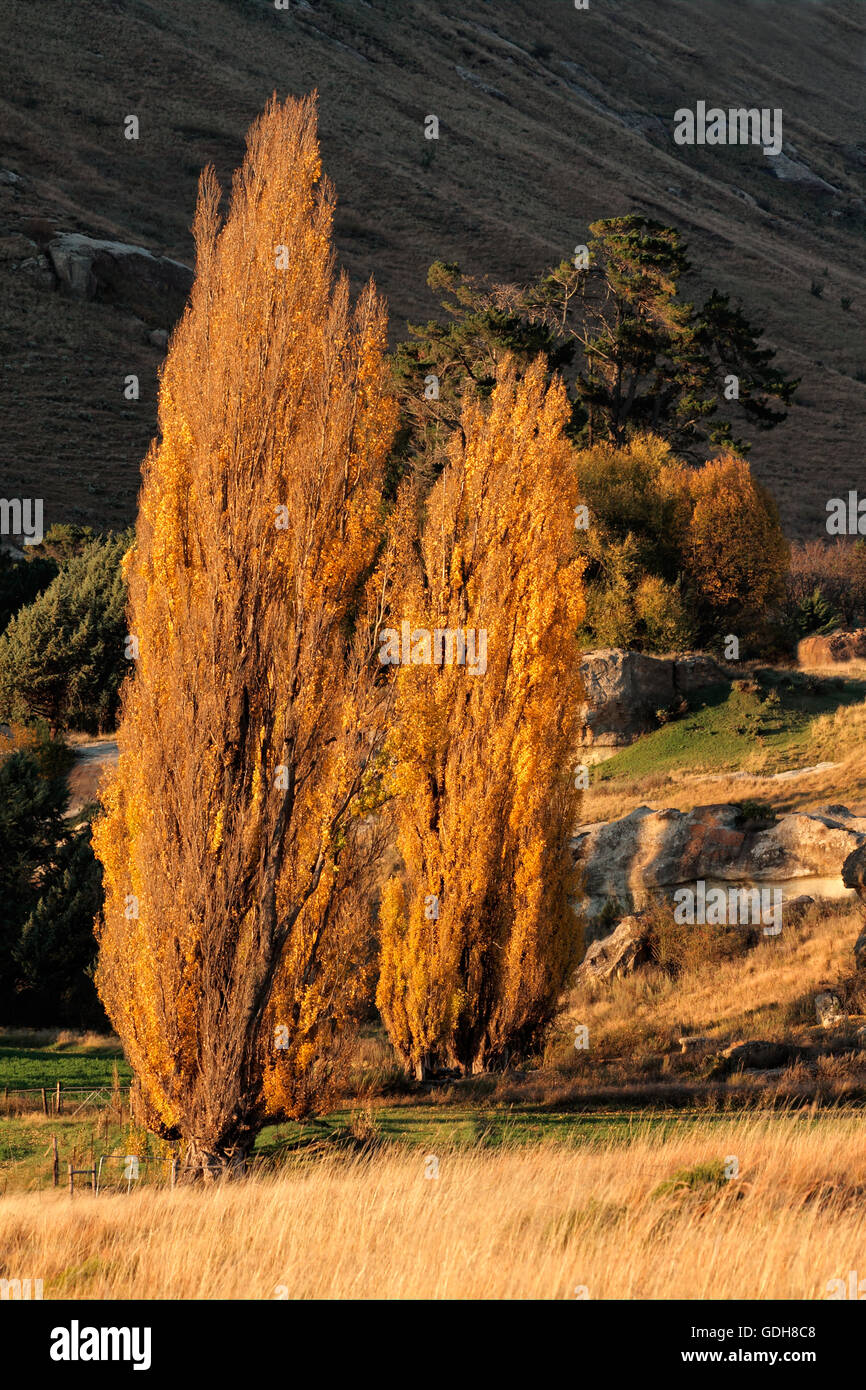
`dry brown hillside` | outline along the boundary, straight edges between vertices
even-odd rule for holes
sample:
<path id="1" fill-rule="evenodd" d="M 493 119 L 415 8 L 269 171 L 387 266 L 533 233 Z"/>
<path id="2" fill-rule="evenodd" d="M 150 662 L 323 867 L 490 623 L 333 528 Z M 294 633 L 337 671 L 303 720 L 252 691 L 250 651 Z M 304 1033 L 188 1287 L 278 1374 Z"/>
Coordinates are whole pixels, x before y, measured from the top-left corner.
<path id="1" fill-rule="evenodd" d="M 320 91 L 323 155 L 340 197 L 337 242 L 355 281 L 373 273 L 390 300 L 395 335 L 436 308 L 425 287 L 426 267 L 437 256 L 503 277 L 525 277 L 569 253 L 596 217 L 640 210 L 677 224 L 691 241 L 695 296 L 717 284 L 739 296 L 791 373 L 803 377 L 799 406 L 781 429 L 756 441 L 753 466 L 775 492 L 791 535 L 821 535 L 826 501 L 862 481 L 862 443 L 866 401 L 866 124 L 863 113 L 866 6 L 858 0 L 595 0 L 582 12 L 565 0 L 293 0 L 285 12 L 264 0 L 0 0 L 0 43 L 5 61 L 0 106 L 0 166 L 20 175 L 20 184 L 0 183 L 0 239 L 23 230 L 39 242 L 57 228 L 134 242 L 183 260 L 191 259 L 189 229 L 199 168 L 213 160 L 223 180 L 240 161 L 244 132 L 271 92 Z M 4 427 L 0 463 L 0 493 L 46 498 L 46 518 L 117 526 L 132 517 L 141 457 L 154 427 L 155 382 L 161 354 L 118 308 L 71 300 L 31 284 L 11 259 L 1 262 Z M 672 143 L 672 113 L 698 101 L 783 108 L 785 160 L 774 167 L 757 147 L 682 149 Z M 142 375 L 141 401 L 124 401 L 121 380 L 130 371 Z M 123 120 L 131 112 L 140 117 L 140 140 L 123 139 Z M 441 119 L 439 143 L 423 139 L 427 114 Z"/>

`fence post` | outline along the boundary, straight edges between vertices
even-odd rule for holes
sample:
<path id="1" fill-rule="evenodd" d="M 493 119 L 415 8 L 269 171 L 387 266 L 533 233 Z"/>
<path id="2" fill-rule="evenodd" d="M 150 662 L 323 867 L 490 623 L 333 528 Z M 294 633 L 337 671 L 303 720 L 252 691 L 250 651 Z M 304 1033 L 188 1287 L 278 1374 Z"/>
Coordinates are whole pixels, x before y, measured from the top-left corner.
<path id="1" fill-rule="evenodd" d="M 176 1188 L 178 1167 L 178 1158 L 173 1156 L 171 1164 L 171 1170 L 170 1185 L 172 1189 Z"/>
<path id="2" fill-rule="evenodd" d="M 57 1080 L 56 1087 L 55 1110 L 58 1115 L 61 1113 L 61 1081 Z"/>
<path id="3" fill-rule="evenodd" d="M 47 1116 L 49 1114 L 46 1088 L 42 1086 L 41 1093 L 43 1113 Z"/>
<path id="4" fill-rule="evenodd" d="M 95 1165 L 90 1168 L 91 1178 L 91 1188 L 94 1193 L 96 1192 L 97 1180 L 97 1169 Z"/>
<path id="5" fill-rule="evenodd" d="M 52 1136 L 52 1141 L 53 1159 L 52 1166 L 53 1186 L 56 1188 L 59 1184 L 59 1161 L 57 1137 L 55 1132 Z"/>
<path id="6" fill-rule="evenodd" d="M 68 1188 L 70 1197 L 72 1197 L 74 1192 L 74 1181 L 73 1166 L 71 1162 L 67 1164 L 68 1174 Z"/>

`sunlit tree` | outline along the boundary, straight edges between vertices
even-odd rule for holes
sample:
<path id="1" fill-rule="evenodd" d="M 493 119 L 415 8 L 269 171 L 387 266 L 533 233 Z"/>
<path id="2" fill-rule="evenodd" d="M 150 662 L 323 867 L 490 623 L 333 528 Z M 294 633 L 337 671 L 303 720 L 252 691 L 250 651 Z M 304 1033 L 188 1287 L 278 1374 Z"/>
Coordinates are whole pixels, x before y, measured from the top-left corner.
<path id="1" fill-rule="evenodd" d="M 581 693 L 575 632 L 583 616 L 581 562 L 575 559 L 574 532 L 578 485 L 572 447 L 562 434 L 569 406 L 561 383 L 547 384 L 541 359 L 521 377 L 513 364 L 500 367 L 489 404 L 476 395 L 467 400 L 442 473 L 426 498 L 411 484 L 402 489 L 392 529 L 389 604 L 392 636 L 381 635 L 381 655 L 396 664 L 395 712 L 389 743 L 401 870 L 390 878 L 383 893 L 378 1003 L 397 1051 L 420 1077 L 443 1065 L 469 1071 L 502 1066 L 541 1044 L 580 949 L 580 926 L 568 902 L 572 883 L 569 838 L 577 817 L 580 794 L 574 774 Z"/>
<path id="2" fill-rule="evenodd" d="M 242 1163 L 268 1114 L 302 1114 L 325 1102 L 339 1044 L 345 1047 L 370 965 L 367 873 L 375 853 L 369 819 L 370 782 L 381 723 L 381 679 L 371 676 L 366 625 L 354 622 L 358 601 L 378 545 L 383 469 L 393 430 L 392 406 L 384 390 L 385 308 L 370 284 L 352 308 L 345 274 L 336 279 L 332 246 L 333 190 L 321 174 L 314 100 L 273 101 L 252 128 L 224 222 L 214 173 L 203 174 L 194 226 L 198 270 L 189 306 L 171 341 L 160 387 L 159 437 L 145 463 L 135 543 L 126 560 L 135 673 L 124 689 L 119 766 L 93 839 L 106 880 L 97 987 L 136 1074 L 142 1119 L 163 1137 L 184 1140 L 190 1166 L 207 1175 Z"/>

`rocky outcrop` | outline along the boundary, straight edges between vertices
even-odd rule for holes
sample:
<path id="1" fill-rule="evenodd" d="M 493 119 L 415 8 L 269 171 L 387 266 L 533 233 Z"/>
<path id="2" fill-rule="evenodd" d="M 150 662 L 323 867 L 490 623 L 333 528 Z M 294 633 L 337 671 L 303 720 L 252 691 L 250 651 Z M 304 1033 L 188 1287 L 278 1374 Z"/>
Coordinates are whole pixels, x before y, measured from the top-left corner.
<path id="1" fill-rule="evenodd" d="M 817 994 L 815 999 L 816 1022 L 825 1029 L 834 1029 L 844 1026 L 848 1020 L 838 995 L 829 991 L 824 991 Z"/>
<path id="2" fill-rule="evenodd" d="M 724 1051 L 719 1069 L 721 1073 L 729 1074 L 741 1070 L 769 1070 L 783 1067 L 799 1059 L 803 1050 L 795 1045 L 768 1040 L 748 1040 L 750 1041 L 732 1045 Z"/>
<path id="3" fill-rule="evenodd" d="M 861 901 L 866 902 L 866 844 L 854 849 L 846 859 L 842 868 L 842 879 L 845 887 L 856 892 Z M 857 939 L 854 946 L 855 966 L 858 971 L 866 971 L 866 926 Z"/>
<path id="4" fill-rule="evenodd" d="M 689 697 L 708 687 L 730 682 L 730 674 L 713 659 L 701 653 L 671 658 L 652 656 L 624 649 L 610 648 L 584 654 L 581 661 L 585 698 L 581 711 L 583 730 L 581 742 L 584 749 L 609 753 L 632 742 L 642 734 L 659 727 L 658 711 L 682 712 Z"/>
<path id="5" fill-rule="evenodd" d="M 630 916 L 623 919 L 608 937 L 594 941 L 589 947 L 585 957 L 576 974 L 576 983 L 581 984 L 605 983 L 632 973 L 652 958 L 646 924 L 637 916 Z"/>
<path id="6" fill-rule="evenodd" d="M 855 891 L 862 901 L 866 902 L 866 843 L 852 850 L 851 854 L 847 857 L 842 867 L 842 879 L 846 887 Z"/>
<path id="7" fill-rule="evenodd" d="M 117 242 L 97 239 L 67 232 L 49 241 L 47 251 L 61 288 L 79 298 L 100 300 L 127 308 L 147 322 L 153 324 L 173 323 L 182 311 L 194 278 L 193 271 L 183 263 L 164 257 L 157 257 L 143 247 Z"/>
<path id="8" fill-rule="evenodd" d="M 838 630 L 827 635 L 813 635 L 801 641 L 797 650 L 798 662 L 801 667 L 820 667 L 846 663 L 853 660 L 866 659 L 866 628 L 849 631 Z"/>
<path id="9" fill-rule="evenodd" d="M 676 887 L 694 885 L 700 880 L 733 885 L 791 884 L 793 898 L 803 879 L 828 879 L 837 884 L 839 894 L 854 886 L 855 869 L 850 867 L 856 853 L 866 846 L 866 817 L 857 817 L 842 806 L 830 806 L 815 812 L 790 814 L 771 824 L 745 817 L 743 808 L 732 803 L 694 808 L 691 812 L 642 806 L 620 820 L 579 829 L 572 843 L 575 860 L 583 874 L 584 904 L 591 935 L 598 934 L 592 924 L 612 898 L 617 900 L 625 914 L 645 906 L 654 895 L 670 896 Z M 843 878 L 843 864 L 850 877 Z"/>

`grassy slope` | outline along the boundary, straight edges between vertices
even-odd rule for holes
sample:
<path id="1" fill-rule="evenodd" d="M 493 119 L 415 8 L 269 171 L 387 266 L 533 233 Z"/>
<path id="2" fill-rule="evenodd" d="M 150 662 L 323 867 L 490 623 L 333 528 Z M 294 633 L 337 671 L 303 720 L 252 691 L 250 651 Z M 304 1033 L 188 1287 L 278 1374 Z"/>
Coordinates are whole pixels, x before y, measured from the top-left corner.
<path id="1" fill-rule="evenodd" d="M 596 778 L 603 783 L 622 778 L 651 777 L 661 772 L 686 771 L 695 774 L 702 772 L 743 771 L 768 774 L 809 765 L 814 753 L 813 726 L 816 720 L 845 707 L 862 703 L 866 695 L 866 681 L 838 676 L 816 681 L 792 672 L 760 672 L 760 692 L 754 693 L 733 687 L 713 687 L 696 698 L 689 713 L 642 738 L 596 768 Z"/>
<path id="2" fill-rule="evenodd" d="M 696 273 L 685 287 L 692 298 L 727 287 L 765 327 L 785 369 L 802 378 L 802 407 L 787 425 L 756 442 L 753 465 L 774 490 L 790 532 L 810 536 L 822 530 L 825 500 L 857 484 L 866 396 L 864 214 L 866 135 L 859 96 L 866 13 L 858 0 L 792 5 L 789 0 L 742 0 L 735 23 L 727 0 L 611 0 L 579 13 L 562 0 L 424 3 L 420 0 L 325 0 L 279 13 L 268 0 L 133 0 L 1 3 L 0 42 L 7 61 L 0 108 L 4 137 L 3 164 L 21 174 L 23 186 L 0 186 L 0 238 L 36 216 L 59 228 L 130 240 L 187 260 L 198 170 L 212 160 L 224 182 L 241 158 L 244 132 L 271 93 L 320 91 L 323 154 L 341 200 L 335 229 L 340 252 L 356 285 L 372 273 L 391 300 L 395 332 L 436 308 L 424 285 L 427 265 L 437 256 L 501 276 L 526 276 L 571 252 L 595 218 L 638 210 L 678 224 L 689 238 Z M 24 277 L 0 263 L 0 283 L 7 306 L 0 335 L 8 410 L 0 493 L 30 496 L 36 472 L 47 518 L 121 525 L 133 516 L 139 464 L 154 428 L 158 351 L 142 341 L 121 312 L 35 290 Z M 802 183 L 778 180 L 757 148 L 684 149 L 671 143 L 672 112 L 699 99 L 783 108 L 785 144 L 841 193 L 816 193 Z M 424 116 L 432 111 L 443 125 L 435 151 L 422 137 Z M 123 401 L 122 377 L 133 370 L 141 376 L 141 401 Z M 122 118 L 131 111 L 141 118 L 140 141 L 122 139 Z"/>

